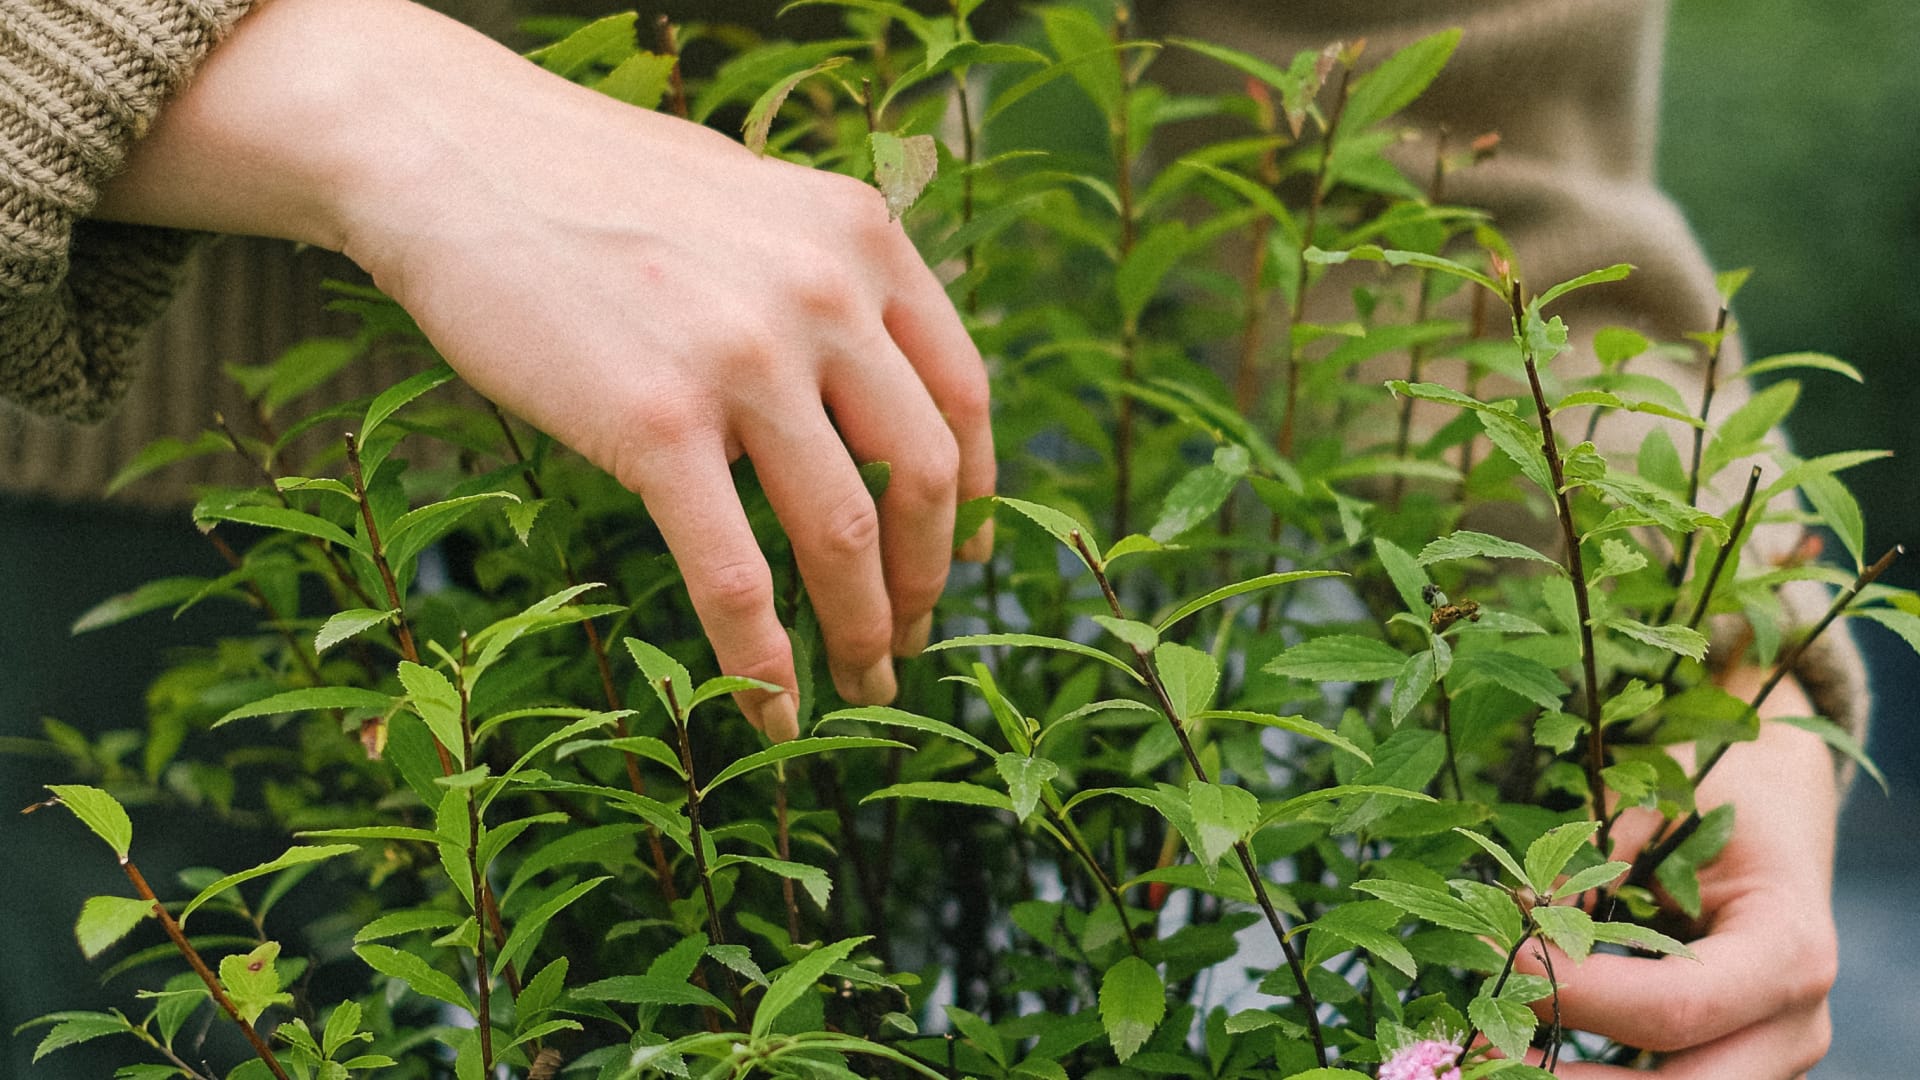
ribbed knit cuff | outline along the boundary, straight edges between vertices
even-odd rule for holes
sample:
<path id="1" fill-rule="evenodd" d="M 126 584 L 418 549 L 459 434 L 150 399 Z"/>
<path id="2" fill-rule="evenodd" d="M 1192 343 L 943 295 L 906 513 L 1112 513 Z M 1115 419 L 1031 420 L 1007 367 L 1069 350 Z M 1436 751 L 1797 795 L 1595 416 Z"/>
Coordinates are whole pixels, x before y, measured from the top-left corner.
<path id="1" fill-rule="evenodd" d="M 122 396 L 130 376 L 128 354 L 140 331 L 160 312 L 191 242 L 185 234 L 153 229 L 76 224 L 96 206 L 100 186 L 123 164 L 128 147 L 145 132 L 165 103 L 253 0 L 0 0 L 0 394 L 38 412 L 78 419 L 98 419 Z"/>

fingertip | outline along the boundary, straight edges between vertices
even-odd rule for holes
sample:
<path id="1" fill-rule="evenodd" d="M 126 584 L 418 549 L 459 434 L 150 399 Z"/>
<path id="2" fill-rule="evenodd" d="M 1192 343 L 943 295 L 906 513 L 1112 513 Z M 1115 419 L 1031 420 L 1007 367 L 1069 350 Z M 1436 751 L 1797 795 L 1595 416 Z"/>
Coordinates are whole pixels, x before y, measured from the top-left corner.
<path id="1" fill-rule="evenodd" d="M 772 742 L 778 743 L 790 741 L 798 736 L 797 703 L 792 693 L 782 693 L 771 697 L 762 705 L 760 728 Z"/>
<path id="2" fill-rule="evenodd" d="M 892 702 L 898 691 L 891 658 L 883 656 L 864 670 L 855 672 L 836 667 L 832 673 L 836 690 L 844 700 L 853 705 L 884 705 Z"/>

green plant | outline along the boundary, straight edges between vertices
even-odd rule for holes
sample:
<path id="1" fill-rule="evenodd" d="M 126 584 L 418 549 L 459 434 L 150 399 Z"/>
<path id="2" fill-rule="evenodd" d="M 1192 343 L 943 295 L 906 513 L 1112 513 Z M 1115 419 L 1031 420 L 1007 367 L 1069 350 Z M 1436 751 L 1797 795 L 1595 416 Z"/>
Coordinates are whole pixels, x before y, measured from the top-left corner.
<path id="1" fill-rule="evenodd" d="M 634 103 L 742 123 L 749 145 L 872 178 L 936 265 L 995 367 L 1005 495 L 963 506 L 957 536 L 1000 516 L 1000 554 L 950 589 L 928 657 L 903 667 L 896 706 L 838 708 L 792 557 L 750 475 L 738 477 L 778 583 L 801 675 L 801 739 L 768 747 L 726 713 L 749 681 L 716 674 L 658 539 L 630 495 L 538 434 L 435 392 L 454 376 L 439 362 L 375 398 L 285 421 L 275 413 L 321 376 L 310 353 L 244 373 L 261 423 L 146 452 L 124 479 L 195 453 L 238 453 L 262 464 L 262 488 L 207 493 L 193 517 L 234 566 L 221 579 L 169 579 L 101 604 L 85 626 L 221 599 L 253 606 L 263 629 L 175 663 L 140 741 L 141 764 L 102 781 L 124 798 L 179 800 L 292 832 L 296 846 L 251 870 L 188 877 L 186 903 L 158 896 L 137 870 L 131 820 L 101 786 L 55 785 L 52 794 L 116 852 L 137 895 L 87 900 L 77 930 L 90 958 L 156 918 L 169 940 L 121 960 L 114 972 L 185 962 L 141 1011 L 53 1014 L 39 1053 L 114 1034 L 140 1046 L 132 1080 L 209 1074 L 174 1046 L 193 1014 L 218 1010 L 255 1050 L 229 1077 L 792 1075 L 1353 1077 L 1415 1039 L 1486 1039 L 1517 1057 L 1554 983 L 1513 967 L 1527 942 L 1685 952 L 1659 928 L 1653 882 L 1698 913 L 1694 873 L 1727 839 L 1730 814 L 1694 815 L 1693 790 L 1727 745 L 1758 733 L 1757 707 L 1706 678 L 1704 616 L 1749 612 L 1768 695 L 1822 623 L 1784 642 L 1768 599 L 1783 582 L 1814 577 L 1846 587 L 1832 613 L 1873 617 L 1920 641 L 1920 600 L 1882 586 L 1860 550 L 1860 511 L 1834 474 L 1872 454 L 1800 460 L 1760 442 L 1793 404 L 1793 383 L 1778 383 L 1726 418 L 1701 419 L 1627 366 L 1654 345 L 1623 330 L 1602 335 L 1598 373 L 1555 378 L 1569 335 L 1553 303 L 1628 275 L 1617 265 L 1532 293 L 1483 216 L 1433 200 L 1385 160 L 1394 117 L 1441 70 L 1458 35 L 1437 34 L 1369 68 L 1350 46 L 1304 54 L 1284 69 L 1202 41 L 1149 42 L 1072 4 L 1037 8 L 1035 46 L 974 41 L 969 2 L 938 18 L 876 0 L 799 0 L 844 9 L 846 37 L 817 43 L 747 42 L 709 78 L 679 82 L 670 32 L 659 55 L 636 47 L 633 16 L 575 26 L 533 59 Z M 1856 569 L 1741 567 L 1742 538 L 1797 488 L 1851 553 Z M 1160 48 L 1193 49 L 1250 77 L 1245 96 L 1178 99 L 1145 78 Z M 366 321 L 336 365 L 378 346 L 431 353 L 403 313 L 375 291 L 341 286 L 335 302 Z M 1646 412 L 1695 430 L 1690 461 L 1662 431 L 1631 464 L 1600 455 L 1591 428 L 1608 411 Z M 1054 116 L 1047 148 L 999 149 L 995 126 L 1046 96 L 1077 101 L 1086 129 Z M 1389 391 L 1457 416 L 1417 439 L 1412 411 L 1348 375 L 1359 360 L 1401 352 L 1409 366 Z M 1780 473 L 1722 515 L 1698 508 L 1702 486 L 1763 451 Z M 1467 515 L 1505 502 L 1544 510 L 1558 546 L 1462 528 Z M 1237 118 L 1243 134 L 1162 164 L 1146 153 L 1158 127 Z M 1679 824 L 1636 861 L 1609 861 L 1612 826 L 1635 806 Z M 1799 355 L 1718 371 L 1723 324 L 1701 335 L 1706 382 L 1842 362 Z M 1309 323 L 1309 295 L 1365 263 L 1352 321 Z M 298 928 L 274 917 L 279 899 L 304 882 L 330 892 L 332 913 Z M 1510 321 L 1506 339 L 1439 315 L 1463 289 L 1489 322 Z M 1422 380 L 1425 361 L 1465 359 L 1468 391 Z M 1543 1071 L 1466 1050 L 1473 1076 Z M 344 433 L 311 461 L 288 461 L 297 436 Z M 1367 409 L 1389 416 L 1376 447 L 1354 435 Z M 956 148 L 933 139 L 952 101 L 961 120 Z M 1257 939 L 1280 958 L 1248 973 L 1243 946 Z M 1230 1011 L 1212 993 L 1238 983 L 1256 1004 Z M 1239 238 L 1250 255 L 1224 270 L 1211 252 Z M 1810 718 L 1802 723 L 1857 756 L 1844 731 Z M 1665 748 L 1683 741 L 1703 751 L 1690 772 Z M 200 911 L 235 933 L 186 932 Z M 83 771 L 107 756 L 65 741 Z"/>

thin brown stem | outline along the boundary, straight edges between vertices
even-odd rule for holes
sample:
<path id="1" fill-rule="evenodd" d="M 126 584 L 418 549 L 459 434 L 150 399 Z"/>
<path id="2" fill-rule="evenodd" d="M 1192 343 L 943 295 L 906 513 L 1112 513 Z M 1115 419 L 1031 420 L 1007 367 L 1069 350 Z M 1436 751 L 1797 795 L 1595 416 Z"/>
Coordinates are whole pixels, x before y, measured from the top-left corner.
<path id="1" fill-rule="evenodd" d="M 171 941 L 206 986 L 213 1000 L 239 1028 L 254 1051 L 277 1080 L 289 1080 L 288 1076 L 268 1046 L 250 1022 L 242 1017 L 218 979 L 185 936 L 178 923 L 159 900 L 135 864 L 123 856 L 120 865 L 141 898 L 152 903 L 154 912 Z"/>
<path id="2" fill-rule="evenodd" d="M 1688 474 L 1687 504 L 1696 504 L 1702 480 L 1701 473 L 1706 426 L 1717 389 L 1717 373 L 1728 322 L 1728 308 L 1724 305 L 1719 309 L 1708 354 L 1700 418 L 1703 425 L 1694 429 L 1691 461 Z M 1683 578 L 1696 544 L 1697 533 L 1687 533 L 1673 563 L 1668 569 L 1669 583 L 1677 586 Z"/>
<path id="3" fill-rule="evenodd" d="M 655 22 L 656 52 L 661 55 L 671 57 L 675 61 L 669 72 L 669 83 L 668 98 L 674 115 L 682 120 L 689 119 L 688 104 L 683 77 L 680 67 L 680 58 L 675 29 L 667 16 L 663 13 L 657 17 Z"/>
<path id="4" fill-rule="evenodd" d="M 1697 628 L 1707 612 L 1713 594 L 1733 551 L 1737 550 L 1757 493 L 1757 486 L 1763 472 L 1758 465 L 1752 467 L 1729 537 L 1718 553 L 1686 625 L 1690 629 Z M 1675 654 L 1662 675 L 1662 683 L 1670 682 L 1676 673 L 1681 657 Z M 1678 602 L 1677 598 L 1661 621 L 1671 617 Z"/>
<path id="5" fill-rule="evenodd" d="M 1059 831 L 1069 850 L 1082 864 L 1115 911 L 1130 951 L 1138 958 L 1142 952 L 1127 914 L 1126 906 L 1111 876 L 1102 868 L 1069 816 L 1059 807 L 1050 805 L 1048 809 L 1059 826 Z"/>
<path id="6" fill-rule="evenodd" d="M 1464 786 L 1458 769 L 1457 754 L 1451 719 L 1451 699 L 1444 686 L 1437 682 L 1439 713 L 1446 754 L 1446 765 L 1454 790 L 1455 800 L 1465 800 Z"/>
<path id="7" fill-rule="evenodd" d="M 1588 584 L 1585 577 L 1580 540 L 1568 498 L 1563 465 L 1553 430 L 1551 410 L 1546 398 L 1526 330 L 1526 309 L 1519 280 L 1512 281 L 1509 299 L 1517 339 L 1542 430 L 1542 449 L 1549 467 L 1557 515 L 1567 551 L 1567 567 L 1574 596 L 1579 623 L 1588 730 L 1588 744 L 1585 765 L 1593 814 L 1600 823 L 1597 845 L 1603 853 L 1609 850 L 1611 820 L 1606 812 L 1604 779 L 1605 747 L 1599 700 L 1600 695 Z"/>
<path id="8" fill-rule="evenodd" d="M 1806 649 L 1846 610 L 1864 589 L 1875 582 L 1904 552 L 1904 545 L 1895 545 L 1873 564 L 1861 572 L 1851 586 L 1835 599 L 1823 616 L 1790 648 L 1781 655 L 1748 707 L 1749 713 L 1757 713 L 1779 684 L 1794 671 Z M 1653 871 L 1699 828 L 1702 818 L 1697 808 L 1685 818 L 1677 828 L 1658 844 L 1650 845 L 1635 862 L 1627 884 L 1643 885 L 1651 878 Z M 1724 744 L 1715 748 L 1697 768 L 1691 779 L 1696 790 L 1724 756 L 1732 744 Z"/>
<path id="9" fill-rule="evenodd" d="M 1319 1065 L 1324 1067 L 1328 1060 L 1327 1045 L 1318 1017 L 1318 1004 L 1308 984 L 1305 966 L 1292 941 L 1292 934 L 1271 901 L 1266 885 L 1255 864 L 1247 841 L 1239 840 L 1234 843 L 1234 850 L 1253 894 L 1287 960 L 1299 991 L 1297 1000 L 1304 1011 Z M 1211 782 L 1165 684 L 1148 654 L 1136 645 L 1128 644 L 1135 658 L 1136 670 L 1148 686 L 1177 739 L 1194 777 L 1203 783 Z M 1097 558 L 1078 529 L 1069 532 L 1070 542 L 1091 570 L 1114 616 L 1124 621 L 1127 617 L 1101 561 Z"/>
<path id="10" fill-rule="evenodd" d="M 287 495 L 279 486 L 277 476 L 273 470 L 270 461 L 257 458 L 248 453 L 237 433 L 222 413 L 216 411 L 214 418 L 215 422 L 236 454 L 254 467 L 281 506 L 288 509 L 296 509 Z M 333 572 L 333 579 L 360 600 L 363 606 L 370 608 L 375 607 L 375 602 L 352 575 L 338 553 L 328 542 L 317 537 L 310 537 L 309 541 L 328 563 Z"/>
<path id="11" fill-rule="evenodd" d="M 491 1015 L 492 981 L 487 950 L 488 938 L 487 915 L 490 905 L 479 856 L 479 847 L 482 825 L 479 805 L 470 788 L 466 793 L 468 835 L 466 849 L 470 886 L 476 920 L 475 949 L 477 995 L 477 1023 L 481 1052 L 483 1076 L 493 1073 L 493 1053 Z M 460 697 L 460 724 L 464 761 L 473 762 L 475 746 L 465 680 L 456 674 L 455 681 Z M 464 659 L 466 644 L 464 635 L 461 644 Z"/>
<path id="12" fill-rule="evenodd" d="M 778 856 L 782 861 L 791 861 L 788 792 L 788 783 L 784 764 L 776 763 L 775 815 L 776 821 L 776 848 Z M 782 877 L 782 890 L 790 942 L 800 941 L 799 911 L 793 879 Z"/>
<path id="13" fill-rule="evenodd" d="M 1492 993 L 1497 998 L 1509 979 L 1520 951 L 1534 936 L 1537 929 L 1530 924 L 1526 930 L 1507 955 L 1503 968 L 1496 980 Z M 1475 1036 L 1479 1033 L 1477 1027 L 1470 1027 L 1462 1040 L 1462 1048 L 1454 1063 L 1456 1068 L 1461 1067 L 1472 1050 Z"/>
<path id="14" fill-rule="evenodd" d="M 690 845 L 708 917 L 711 944 L 722 945 L 727 941 L 712 888 L 709 868 L 706 860 L 701 817 L 701 801 L 691 749 L 687 718 L 670 679 L 662 679 L 659 684 L 667 701 L 677 741 L 678 754 L 686 776 L 685 783 Z M 725 968 L 737 1010 L 745 1008 L 737 979 L 730 968 Z"/>

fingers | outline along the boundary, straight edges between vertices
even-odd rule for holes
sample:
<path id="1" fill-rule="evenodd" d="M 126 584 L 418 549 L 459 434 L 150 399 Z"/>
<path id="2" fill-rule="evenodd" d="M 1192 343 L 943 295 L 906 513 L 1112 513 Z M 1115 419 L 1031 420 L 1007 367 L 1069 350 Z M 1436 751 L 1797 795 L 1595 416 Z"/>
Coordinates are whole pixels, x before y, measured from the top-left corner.
<path id="1" fill-rule="evenodd" d="M 889 652 L 894 632 L 892 610 L 883 577 L 879 515 L 840 436 L 817 405 L 803 406 L 798 395 L 773 391 L 768 399 L 796 404 L 789 410 L 766 411 L 736 432 L 792 544 L 795 558 L 820 622 L 834 684 L 841 697 L 854 704 L 883 704 L 891 701 L 897 690 Z"/>
<path id="2" fill-rule="evenodd" d="M 985 368 L 978 352 L 940 283 L 903 238 L 904 252 L 895 280 L 895 298 L 884 313 L 885 328 L 916 371 L 958 446 L 957 499 L 964 501 L 993 494 L 996 471 Z M 959 556 L 969 561 L 984 561 L 992 551 L 992 522 L 990 518 L 976 535 L 962 542 Z"/>
<path id="3" fill-rule="evenodd" d="M 635 471 L 637 490 L 677 560 L 696 611 L 722 671 L 786 686 L 787 692 L 743 691 L 734 698 L 750 722 L 776 743 L 797 736 L 797 697 L 790 642 L 774 614 L 771 574 L 735 495 L 724 449 L 716 431 L 711 438 L 660 441 L 649 450 Z"/>
<path id="4" fill-rule="evenodd" d="M 1651 1072 L 1629 1068 L 1562 1061 L 1554 1072 L 1565 1080 L 1621 1080 L 1633 1076 L 1652 1076 L 1666 1080 L 1720 1080 L 1729 1076 L 1748 1080 L 1790 1080 L 1804 1075 L 1823 1058 L 1830 1046 L 1832 1026 L 1829 1011 L 1824 1002 L 1813 1008 L 1792 1012 L 1697 1048 L 1665 1056 Z M 1539 1066 L 1542 1054 L 1529 1050 L 1527 1062 Z"/>
<path id="5" fill-rule="evenodd" d="M 1702 1046 L 1777 1017 L 1804 1013 L 1823 1004 L 1834 978 L 1834 949 L 1813 938 L 1796 934 L 1791 916 L 1784 922 L 1775 914 L 1736 905 L 1722 912 L 1713 933 L 1692 943 L 1695 960 L 1673 957 L 1653 960 L 1596 953 L 1578 965 L 1556 949 L 1553 956 L 1562 1020 L 1567 1027 L 1597 1033 L 1626 1044 L 1658 1051 L 1673 1051 Z M 1531 947 L 1523 952 L 1515 969 L 1545 974 Z"/>
<path id="6" fill-rule="evenodd" d="M 934 606 L 944 588 L 950 565 L 959 456 L 956 441 L 913 370 L 891 342 L 881 339 L 861 357 L 851 357 L 837 367 L 826 391 L 840 433 L 858 461 L 887 461 L 891 467 L 890 480 L 879 502 L 880 546 L 892 619 L 891 652 L 896 656 L 916 656 L 928 641 Z"/>

